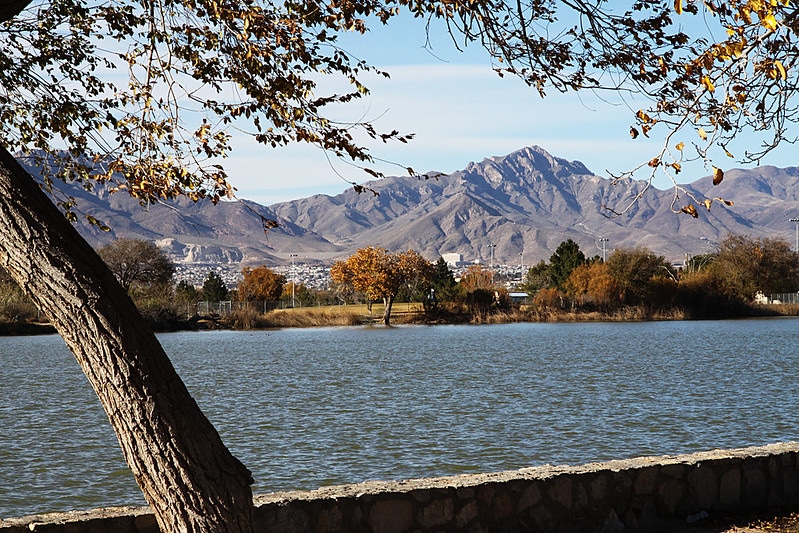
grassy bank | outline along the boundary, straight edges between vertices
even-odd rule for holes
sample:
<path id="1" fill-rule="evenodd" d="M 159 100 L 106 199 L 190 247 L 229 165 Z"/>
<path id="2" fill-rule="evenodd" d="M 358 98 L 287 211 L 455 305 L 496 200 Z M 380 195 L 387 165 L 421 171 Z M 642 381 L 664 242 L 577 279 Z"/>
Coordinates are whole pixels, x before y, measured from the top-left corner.
<path id="1" fill-rule="evenodd" d="M 494 324 L 520 322 L 605 322 L 744 318 L 784 316 L 799 316 L 799 305 L 752 305 L 725 316 L 703 317 L 677 309 L 654 309 L 641 306 L 619 308 L 607 312 L 570 310 L 524 306 L 505 311 L 475 313 L 461 305 L 442 305 L 435 312 L 426 314 L 419 303 L 401 303 L 394 306 L 391 317 L 391 324 Z M 167 331 L 219 329 L 249 330 L 253 329 L 352 326 L 382 323 L 383 305 L 374 304 L 370 310 L 365 304 L 279 309 L 264 314 L 253 311 L 236 311 L 227 316 L 203 317 L 193 317 L 187 320 L 176 319 L 152 322 L 155 331 Z M 30 320 L 0 321 L 0 336 L 48 334 L 56 333 L 49 323 Z"/>
<path id="2" fill-rule="evenodd" d="M 492 324 L 522 322 L 609 322 L 636 321 L 677 320 L 712 318 L 747 318 L 777 316 L 799 316 L 799 305 L 753 305 L 726 316 L 703 317 L 680 309 L 655 309 L 642 306 L 625 307 L 604 312 L 539 308 L 534 306 L 524 306 L 506 311 L 498 311 L 481 314 L 472 312 L 464 306 L 454 305 L 442 306 L 434 312 L 426 314 L 420 304 L 409 304 L 401 303 L 392 310 L 391 323 L 396 325 L 409 324 Z M 381 323 L 384 306 L 375 304 L 370 312 L 366 305 L 353 305 L 282 309 L 263 314 L 251 312 L 237 312 L 221 321 L 234 329 L 287 328 L 296 327 L 350 326 Z"/>

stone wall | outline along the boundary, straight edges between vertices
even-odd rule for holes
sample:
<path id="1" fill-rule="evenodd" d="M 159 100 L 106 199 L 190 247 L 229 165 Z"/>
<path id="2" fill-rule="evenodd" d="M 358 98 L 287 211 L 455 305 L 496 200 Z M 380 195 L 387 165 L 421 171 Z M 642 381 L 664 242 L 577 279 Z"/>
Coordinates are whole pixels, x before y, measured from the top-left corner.
<path id="1" fill-rule="evenodd" d="M 799 510 L 799 443 L 783 443 L 760 447 L 715 451 L 676 456 L 649 457 L 573 466 L 544 466 L 505 472 L 391 482 L 373 482 L 322 488 L 314 491 L 274 493 L 256 497 L 256 519 L 258 531 L 291 532 L 323 532 L 510 531 L 575 532 L 664 531 L 732 511 L 736 513 L 777 508 Z M 147 508 L 115 508 L 45 515 L 0 521 L 0 533 L 35 531 L 54 533 L 155 533 L 158 527 Z"/>

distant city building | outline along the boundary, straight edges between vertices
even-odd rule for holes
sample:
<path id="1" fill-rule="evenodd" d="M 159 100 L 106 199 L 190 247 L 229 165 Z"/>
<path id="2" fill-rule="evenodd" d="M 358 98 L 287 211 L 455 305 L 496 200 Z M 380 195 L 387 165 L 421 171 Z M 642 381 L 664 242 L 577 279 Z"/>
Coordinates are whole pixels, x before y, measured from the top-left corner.
<path id="1" fill-rule="evenodd" d="M 456 253 L 446 253 L 441 255 L 445 262 L 451 267 L 456 267 L 460 266 L 463 261 L 463 257 L 462 254 Z"/>

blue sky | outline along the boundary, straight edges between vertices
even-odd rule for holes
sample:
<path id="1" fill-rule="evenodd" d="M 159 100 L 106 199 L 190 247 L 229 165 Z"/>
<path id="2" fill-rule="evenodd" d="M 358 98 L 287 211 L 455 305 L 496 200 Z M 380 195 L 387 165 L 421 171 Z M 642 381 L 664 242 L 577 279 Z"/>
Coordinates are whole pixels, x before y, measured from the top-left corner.
<path id="1" fill-rule="evenodd" d="M 492 71 L 488 57 L 481 49 L 472 47 L 464 53 L 459 52 L 441 32 L 433 32 L 432 51 L 424 49 L 426 39 L 423 22 L 401 19 L 397 25 L 375 29 L 366 36 L 349 36 L 342 42 L 348 51 L 391 73 L 391 80 L 367 78 L 366 83 L 372 94 L 340 111 L 344 120 L 371 119 L 379 130 L 396 130 L 417 135 L 411 143 L 370 143 L 372 155 L 400 165 L 376 165 L 388 175 L 403 175 L 408 166 L 421 173 L 428 171 L 452 172 L 463 169 L 469 162 L 512 152 L 525 146 L 538 145 L 557 157 L 582 161 L 593 173 L 603 176 L 628 170 L 651 158 L 662 144 L 662 133 L 654 129 L 651 141 L 642 137 L 632 141 L 629 131 L 635 111 L 645 104 L 622 100 L 620 95 L 566 94 L 552 93 L 544 99 L 517 79 L 509 77 L 501 78 Z M 234 138 L 234 151 L 224 164 L 240 197 L 267 205 L 317 194 L 337 194 L 349 187 L 346 181 L 365 182 L 373 179 L 361 170 L 328 157 L 319 149 L 307 146 L 294 146 L 278 149 L 261 147 L 245 137 Z M 797 165 L 788 145 L 761 162 L 778 166 Z M 680 182 L 689 182 L 712 173 L 701 165 L 683 165 Z M 723 168 L 742 167 L 733 160 L 724 158 L 713 162 Z M 662 190 L 671 186 L 666 178 L 659 178 L 654 184 Z"/>

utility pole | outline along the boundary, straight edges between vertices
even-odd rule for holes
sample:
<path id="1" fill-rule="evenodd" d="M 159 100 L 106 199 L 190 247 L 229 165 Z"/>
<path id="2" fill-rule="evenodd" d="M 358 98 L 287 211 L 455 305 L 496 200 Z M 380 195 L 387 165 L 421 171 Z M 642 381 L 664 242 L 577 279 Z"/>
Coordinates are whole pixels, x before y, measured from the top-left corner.
<path id="1" fill-rule="evenodd" d="M 520 275 L 519 279 L 520 283 L 522 283 L 524 278 L 523 261 L 523 251 L 519 253 L 520 261 Z"/>
<path id="2" fill-rule="evenodd" d="M 295 258 L 299 255 L 295 253 L 290 254 L 291 262 L 291 277 L 292 291 L 291 295 L 292 299 L 292 308 L 296 307 L 295 306 L 295 287 L 296 283 L 295 262 Z"/>

